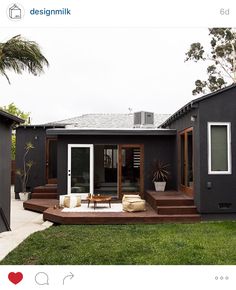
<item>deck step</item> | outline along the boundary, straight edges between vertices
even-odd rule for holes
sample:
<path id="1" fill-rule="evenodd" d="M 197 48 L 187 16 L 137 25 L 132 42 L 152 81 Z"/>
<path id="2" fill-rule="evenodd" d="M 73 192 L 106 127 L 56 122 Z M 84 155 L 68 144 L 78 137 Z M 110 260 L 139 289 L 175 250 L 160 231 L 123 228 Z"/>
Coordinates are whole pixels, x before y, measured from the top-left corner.
<path id="1" fill-rule="evenodd" d="M 23 205 L 24 209 L 36 212 L 44 213 L 43 212 L 50 207 L 54 207 L 56 204 L 58 207 L 58 202 L 60 202 L 56 199 L 31 199 L 29 200 L 24 202 Z"/>
<path id="2" fill-rule="evenodd" d="M 170 214 L 172 215 L 161 215 L 159 216 L 161 220 L 163 220 L 165 222 L 197 222 L 201 221 L 201 216 L 198 214 L 179 214 L 181 215 L 175 214 L 176 215 Z"/>
<path id="3" fill-rule="evenodd" d="M 147 191 L 145 197 L 146 195 L 146 199 L 151 206 L 152 206 L 155 210 L 157 206 L 194 206 L 194 199 L 190 197 L 189 197 L 183 193 L 182 193 L 175 191 L 163 192 Z"/>
<path id="4" fill-rule="evenodd" d="M 57 186 L 51 186 L 45 185 L 47 186 L 39 186 L 34 188 L 33 191 L 35 193 L 57 193 Z"/>
<path id="5" fill-rule="evenodd" d="M 172 207 L 177 206 L 194 206 L 194 200 L 190 198 L 188 200 L 187 198 L 183 199 L 175 198 L 177 199 L 172 198 L 172 199 L 165 198 L 167 199 L 162 199 L 156 200 L 156 206 L 174 206 Z"/>
<path id="6" fill-rule="evenodd" d="M 163 215 L 176 215 L 193 214 L 197 214 L 197 210 L 196 206 L 157 206 L 157 210 L 158 214 Z"/>
<path id="7" fill-rule="evenodd" d="M 53 192 L 33 192 L 31 195 L 31 199 L 56 199 L 58 198 L 58 194 Z"/>

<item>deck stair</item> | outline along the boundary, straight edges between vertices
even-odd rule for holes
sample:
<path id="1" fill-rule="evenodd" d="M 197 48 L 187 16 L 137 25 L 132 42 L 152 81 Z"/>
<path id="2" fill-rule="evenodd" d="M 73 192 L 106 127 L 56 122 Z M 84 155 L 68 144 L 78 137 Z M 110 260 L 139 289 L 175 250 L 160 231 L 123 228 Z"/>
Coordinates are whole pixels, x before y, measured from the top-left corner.
<path id="1" fill-rule="evenodd" d="M 57 189 L 57 185 L 55 184 L 47 184 L 43 186 L 38 186 L 34 188 L 32 193 L 31 194 L 31 199 L 57 199 L 58 197 Z"/>
<path id="2" fill-rule="evenodd" d="M 197 211 L 197 209 L 194 203 L 194 199 L 188 196 L 181 192 L 175 191 L 155 192 L 157 191 L 147 191 L 146 195 L 146 199 L 152 207 L 158 214 L 158 215 L 166 220 L 177 221 L 181 221 L 185 222 L 186 221 L 191 222 L 200 221 L 201 218 Z"/>

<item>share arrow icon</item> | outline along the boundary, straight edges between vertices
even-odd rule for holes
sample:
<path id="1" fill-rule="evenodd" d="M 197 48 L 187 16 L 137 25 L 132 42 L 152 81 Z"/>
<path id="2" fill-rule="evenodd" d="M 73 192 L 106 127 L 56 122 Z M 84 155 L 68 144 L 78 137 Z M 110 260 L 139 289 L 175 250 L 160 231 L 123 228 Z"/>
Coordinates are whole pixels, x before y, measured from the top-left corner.
<path id="1" fill-rule="evenodd" d="M 70 273 L 63 278 L 63 285 L 65 285 L 66 278 L 68 281 L 68 279 L 72 280 L 73 277 L 74 279 L 74 274 L 70 272 Z"/>

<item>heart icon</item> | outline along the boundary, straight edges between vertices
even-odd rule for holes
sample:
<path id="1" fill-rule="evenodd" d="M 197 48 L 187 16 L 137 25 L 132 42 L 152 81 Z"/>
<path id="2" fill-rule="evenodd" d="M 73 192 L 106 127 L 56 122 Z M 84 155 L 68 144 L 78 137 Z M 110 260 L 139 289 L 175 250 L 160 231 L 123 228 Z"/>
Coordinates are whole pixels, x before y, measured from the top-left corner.
<path id="1" fill-rule="evenodd" d="M 20 272 L 15 272 L 17 273 L 13 272 L 10 272 L 8 275 L 8 277 L 9 281 L 16 285 L 17 284 L 22 281 L 23 277 L 23 274 Z"/>

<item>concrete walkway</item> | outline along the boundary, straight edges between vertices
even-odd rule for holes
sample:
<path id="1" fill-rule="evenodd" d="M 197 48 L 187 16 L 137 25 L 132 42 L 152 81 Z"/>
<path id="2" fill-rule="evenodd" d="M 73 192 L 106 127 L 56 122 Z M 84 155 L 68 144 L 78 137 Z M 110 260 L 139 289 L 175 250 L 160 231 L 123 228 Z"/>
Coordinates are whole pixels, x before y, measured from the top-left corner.
<path id="1" fill-rule="evenodd" d="M 15 200 L 12 192 L 11 211 L 11 231 L 0 233 L 0 261 L 10 252 L 15 248 L 30 235 L 35 232 L 44 230 L 48 228 L 54 224 L 47 221 L 45 223 L 43 220 L 43 215 L 38 213 L 28 211 L 23 209 L 23 202 L 19 200 Z"/>

